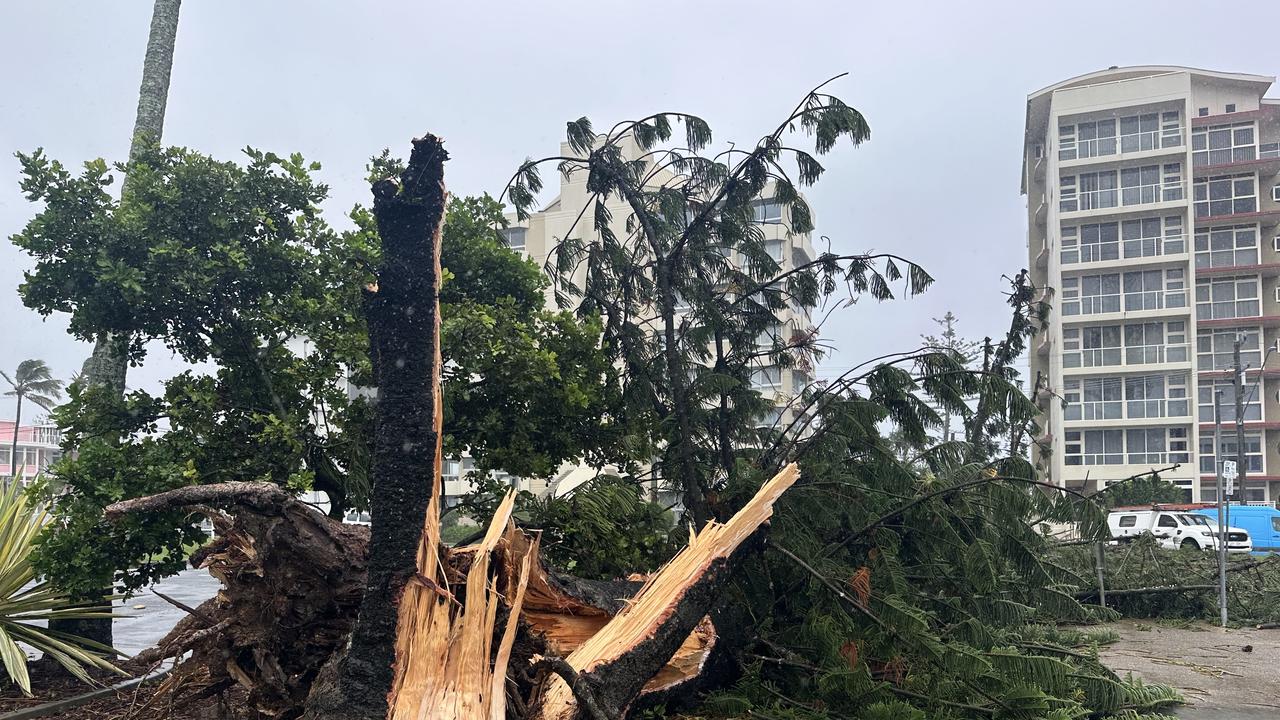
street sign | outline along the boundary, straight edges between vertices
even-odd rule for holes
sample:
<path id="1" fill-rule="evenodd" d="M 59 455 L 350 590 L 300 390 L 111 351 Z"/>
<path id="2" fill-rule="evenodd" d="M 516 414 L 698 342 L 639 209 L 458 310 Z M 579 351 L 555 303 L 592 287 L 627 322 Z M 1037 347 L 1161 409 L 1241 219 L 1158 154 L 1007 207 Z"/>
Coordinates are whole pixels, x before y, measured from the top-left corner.
<path id="1" fill-rule="evenodd" d="M 1234 476 L 1227 480 L 1226 484 L 1225 493 L 1227 497 L 1233 496 L 1235 493 L 1235 486 L 1234 484 L 1235 480 Z"/>
<path id="2" fill-rule="evenodd" d="M 1229 481 L 1233 481 L 1238 477 L 1236 461 L 1230 460 L 1224 460 L 1223 463 L 1222 473 L 1224 478 Z"/>

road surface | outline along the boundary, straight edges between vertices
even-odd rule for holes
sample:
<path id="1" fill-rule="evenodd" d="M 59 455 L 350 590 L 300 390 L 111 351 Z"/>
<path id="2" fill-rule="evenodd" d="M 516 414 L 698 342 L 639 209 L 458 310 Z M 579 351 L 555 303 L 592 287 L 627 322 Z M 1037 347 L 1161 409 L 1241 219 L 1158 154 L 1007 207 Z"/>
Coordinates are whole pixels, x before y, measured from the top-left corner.
<path id="1" fill-rule="evenodd" d="M 1188 628 L 1163 626 L 1155 623 L 1126 620 L 1105 626 L 1120 634 L 1121 640 L 1100 650 L 1101 660 L 1120 675 L 1131 672 L 1145 681 L 1167 684 L 1179 688 L 1187 699 L 1187 705 L 1173 711 L 1178 717 L 1199 720 L 1274 720 L 1280 717 L 1280 652 L 1280 630 L 1224 629 L 1205 624 L 1198 624 Z"/>

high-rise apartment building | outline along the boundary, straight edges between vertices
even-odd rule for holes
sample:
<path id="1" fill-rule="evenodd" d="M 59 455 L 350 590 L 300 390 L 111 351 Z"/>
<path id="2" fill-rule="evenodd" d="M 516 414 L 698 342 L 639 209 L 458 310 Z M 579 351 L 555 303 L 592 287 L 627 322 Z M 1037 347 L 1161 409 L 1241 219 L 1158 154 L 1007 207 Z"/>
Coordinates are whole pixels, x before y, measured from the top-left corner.
<path id="1" fill-rule="evenodd" d="M 587 173 L 579 172 L 567 177 L 559 173 L 559 193 L 538 212 L 532 213 L 527 220 L 521 221 L 513 213 L 508 216 L 509 227 L 502 232 L 509 247 L 529 257 L 540 266 L 544 265 L 558 243 L 572 228 L 574 233 L 589 234 L 594 232 L 589 221 L 579 221 L 580 216 L 590 197 L 587 187 Z M 815 259 L 810 235 L 791 232 L 789 207 L 774 201 L 767 189 L 755 206 L 755 219 L 763 233 L 766 247 L 783 272 Z M 784 368 L 765 364 L 755 370 L 753 380 L 755 387 L 774 403 L 775 409 L 760 420 L 762 424 L 773 425 L 785 420 L 786 406 L 813 378 L 813 367 Z M 787 342 L 794 333 L 810 332 L 809 312 L 799 307 L 793 307 L 780 313 L 780 323 L 759 338 L 761 346 L 772 346 L 775 336 Z M 567 465 L 556 476 L 545 481 L 525 481 L 528 490 L 562 492 L 592 477 L 595 473 L 589 468 Z M 631 213 L 630 207 L 612 196 L 606 204 L 613 218 L 614 231 L 619 238 L 627 236 L 626 219 Z M 644 153 L 631 137 L 623 142 L 623 155 L 629 160 L 640 158 Z M 566 143 L 561 143 L 560 154 L 567 157 L 579 155 Z M 655 184 L 671 181 L 675 177 L 669 174 L 655 178 Z M 549 288 L 547 293 L 548 305 L 554 307 L 553 291 Z M 579 268 L 574 280 L 582 280 L 586 268 Z"/>
<path id="2" fill-rule="evenodd" d="M 1280 335 L 1280 101 L 1263 97 L 1275 78 L 1168 66 L 1109 68 L 1061 82 L 1028 96 L 1022 188 L 1027 200 L 1031 275 L 1052 306 L 1047 329 L 1033 341 L 1030 363 L 1044 431 L 1036 459 L 1052 482 L 1070 487 L 1096 488 L 1144 470 L 1181 463 L 1163 478 L 1186 490 L 1189 501 L 1215 500 L 1214 390 L 1222 390 L 1223 458 L 1234 459 L 1237 452 L 1232 364 L 1233 343 L 1239 336 L 1247 372 L 1244 416 L 1247 481 L 1234 497 L 1254 503 L 1280 499 L 1280 354 L 1267 354 Z"/>

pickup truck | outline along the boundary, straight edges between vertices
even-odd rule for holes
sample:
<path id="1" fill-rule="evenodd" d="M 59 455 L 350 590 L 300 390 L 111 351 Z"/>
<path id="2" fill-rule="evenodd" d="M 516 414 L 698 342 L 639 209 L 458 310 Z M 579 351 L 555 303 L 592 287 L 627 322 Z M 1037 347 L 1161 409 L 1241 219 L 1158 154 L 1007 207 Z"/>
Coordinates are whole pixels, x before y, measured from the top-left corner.
<path id="1" fill-rule="evenodd" d="M 1112 538 L 1123 541 L 1148 533 L 1157 538 L 1161 546 L 1172 549 L 1185 548 L 1200 550 L 1218 550 L 1217 530 L 1205 516 L 1191 512 L 1157 507 L 1121 508 L 1111 511 L 1108 517 L 1108 523 Z M 1232 552 L 1249 552 L 1253 549 L 1250 537 L 1245 530 L 1234 527 L 1227 527 L 1227 551 Z"/>

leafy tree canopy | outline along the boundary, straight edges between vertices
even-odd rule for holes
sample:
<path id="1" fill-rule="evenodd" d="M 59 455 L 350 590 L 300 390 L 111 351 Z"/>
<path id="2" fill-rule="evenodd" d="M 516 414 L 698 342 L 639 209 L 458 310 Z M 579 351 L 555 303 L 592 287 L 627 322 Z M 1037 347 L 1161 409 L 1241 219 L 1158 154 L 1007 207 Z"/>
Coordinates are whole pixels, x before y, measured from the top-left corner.
<path id="1" fill-rule="evenodd" d="M 326 491 L 336 512 L 366 502 L 369 446 L 374 411 L 365 393 L 349 393 L 347 380 L 368 385 L 370 369 L 360 293 L 380 248 L 368 211 L 352 210 L 353 231 L 337 232 L 321 217 L 327 188 L 313 178 L 318 164 L 249 149 L 244 164 L 219 161 L 188 149 L 150 147 L 126 167 L 93 160 L 75 174 L 40 151 L 20 155 L 23 191 L 44 208 L 13 241 L 37 260 L 20 289 L 25 302 L 40 313 L 69 312 L 71 334 L 86 340 L 109 335 L 126 339 L 132 362 L 144 361 L 149 342 L 160 341 L 188 363 L 210 363 L 212 370 L 186 370 L 167 380 L 161 393 L 133 391 L 118 399 L 100 388 L 71 387 L 71 402 L 55 413 L 71 453 L 56 472 L 61 522 L 43 541 L 40 563 L 63 582 L 87 593 L 108 583 L 114 567 L 131 588 L 182 569 L 183 548 L 200 537 L 191 517 L 147 518 L 106 526 L 99 512 L 108 503 L 190 483 L 255 480 Z M 615 455 L 628 436 L 615 423 L 616 372 L 599 350 L 600 322 L 543 309 L 545 280 L 538 268 L 509 251 L 500 241 L 501 207 L 489 197 L 461 199 L 452 205 L 443 242 L 449 279 L 443 291 L 449 448 L 471 450 L 481 468 L 548 476 L 565 460 Z M 108 191 L 122 172 L 130 174 L 129 191 L 119 199 Z"/>

